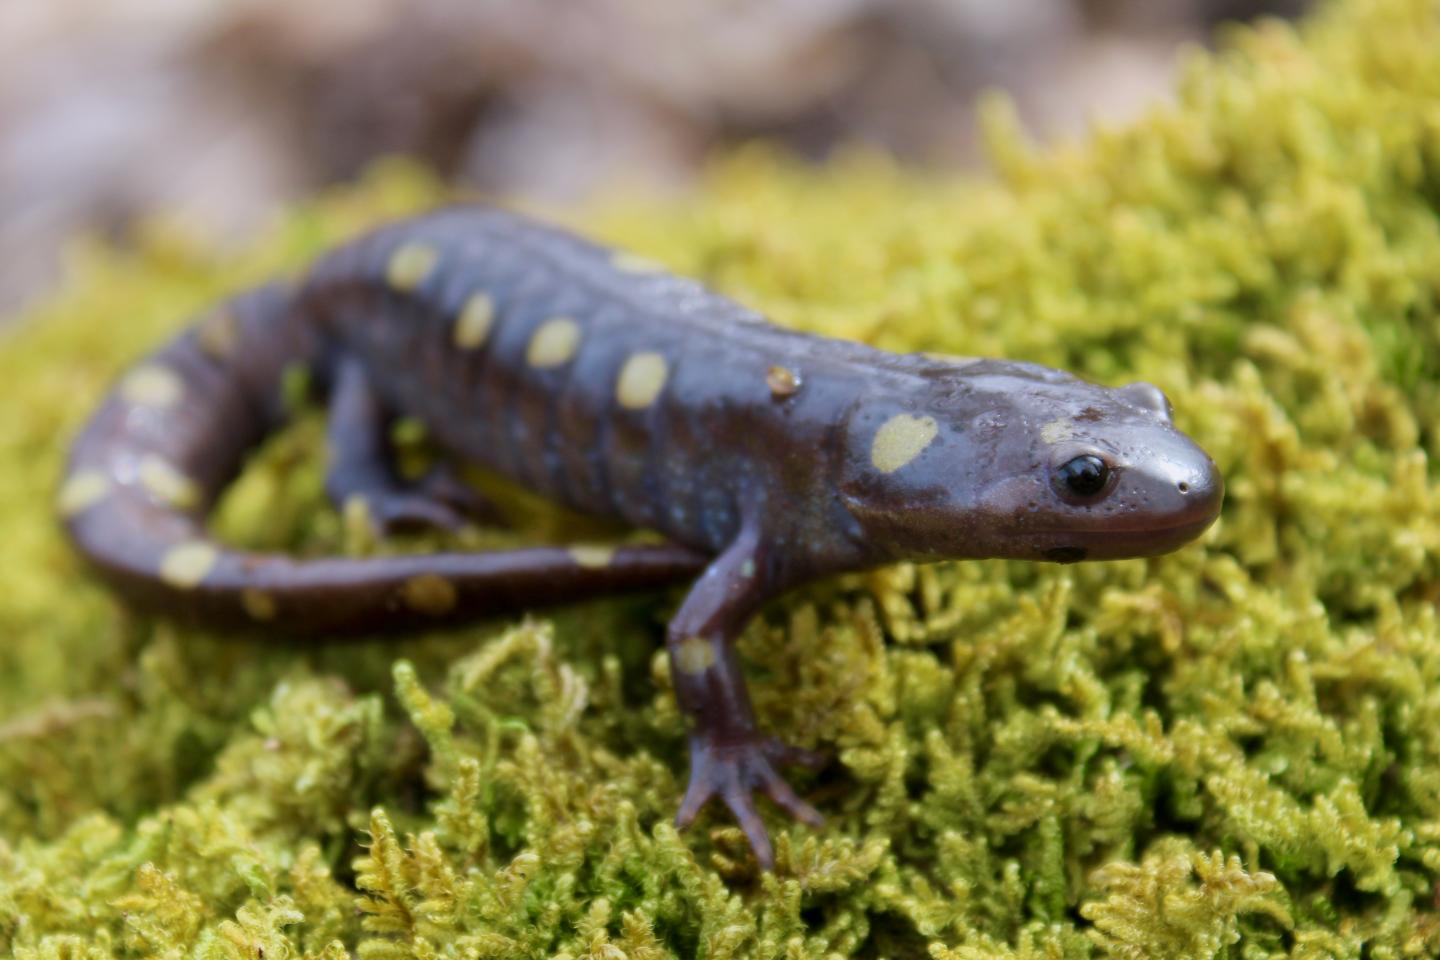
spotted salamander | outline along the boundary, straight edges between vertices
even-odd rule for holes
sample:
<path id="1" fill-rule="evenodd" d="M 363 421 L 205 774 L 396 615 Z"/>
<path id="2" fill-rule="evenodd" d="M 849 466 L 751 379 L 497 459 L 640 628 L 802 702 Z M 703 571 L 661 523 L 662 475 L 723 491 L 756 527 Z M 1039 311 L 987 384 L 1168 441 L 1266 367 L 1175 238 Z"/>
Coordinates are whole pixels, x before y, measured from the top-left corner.
<path id="1" fill-rule="evenodd" d="M 225 302 L 124 374 L 75 442 L 57 502 L 71 539 L 100 575 L 137 606 L 181 619 L 320 636 L 463 619 L 529 605 L 694 579 L 667 630 L 668 655 L 677 699 L 691 721 L 689 785 L 676 819 L 684 827 L 717 794 L 734 813 L 763 866 L 774 856 L 752 796 L 759 790 L 803 822 L 822 819 L 776 772 L 783 764 L 819 759 L 765 735 L 757 725 L 732 642 L 764 602 L 803 580 L 905 560 L 1000 557 L 1064 562 L 1161 554 L 1196 538 L 1218 515 L 1223 485 L 1212 459 L 1173 426 L 1165 395 L 1147 383 L 1108 388 L 1029 363 L 894 354 L 775 327 L 752 311 L 642 260 L 496 209 L 459 205 L 380 229 L 325 256 L 297 283 L 266 286 Z M 252 447 L 286 418 L 283 383 L 299 363 L 329 398 L 327 494 L 366 513 L 381 532 L 409 525 L 453 527 L 484 504 L 443 468 L 408 483 L 394 469 L 388 437 L 394 417 L 416 417 L 446 454 L 490 468 L 571 507 L 658 531 L 666 544 L 303 560 L 231 549 L 206 534 L 205 515 Z"/>

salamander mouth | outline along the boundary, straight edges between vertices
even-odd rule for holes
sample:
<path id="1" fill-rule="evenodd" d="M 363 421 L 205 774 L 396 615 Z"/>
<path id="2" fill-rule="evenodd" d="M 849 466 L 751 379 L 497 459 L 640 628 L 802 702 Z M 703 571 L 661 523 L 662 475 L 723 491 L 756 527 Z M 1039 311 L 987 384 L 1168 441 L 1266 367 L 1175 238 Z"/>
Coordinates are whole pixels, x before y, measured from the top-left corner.
<path id="1" fill-rule="evenodd" d="M 1060 546 L 1047 549 L 1042 553 L 1045 559 L 1053 562 L 1065 564 L 1083 561 L 1088 554 L 1087 548 L 1076 546 Z"/>
<path id="2" fill-rule="evenodd" d="M 1115 559 L 1151 556 L 1170 552 L 1194 540 L 1214 522 L 1215 517 L 1208 516 L 1167 525 L 1157 525 L 1084 531 L 1054 532 L 1037 545 L 1037 553 L 1047 561 L 1062 563 L 1072 563 L 1084 560 Z"/>

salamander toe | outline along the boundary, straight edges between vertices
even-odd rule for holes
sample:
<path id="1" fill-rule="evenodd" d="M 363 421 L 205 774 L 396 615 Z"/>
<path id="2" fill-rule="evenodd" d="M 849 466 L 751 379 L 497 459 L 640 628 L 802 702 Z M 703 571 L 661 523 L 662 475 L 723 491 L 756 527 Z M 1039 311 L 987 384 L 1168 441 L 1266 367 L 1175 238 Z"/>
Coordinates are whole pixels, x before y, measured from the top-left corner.
<path id="1" fill-rule="evenodd" d="M 463 514 L 448 504 L 424 494 L 412 492 L 388 492 L 381 495 L 353 495 L 346 503 L 346 510 L 361 510 L 377 535 L 386 536 L 430 530 L 457 531 L 465 525 L 466 520 Z"/>
<path id="2" fill-rule="evenodd" d="M 759 863 L 766 871 L 774 869 L 773 847 L 754 801 L 754 792 L 762 791 L 794 818 L 812 826 L 824 825 L 824 817 L 796 793 L 775 768 L 775 763 L 798 763 L 816 767 L 825 761 L 822 755 L 786 745 L 770 737 L 758 736 L 735 742 L 726 742 L 699 734 L 691 737 L 691 771 L 689 785 L 676 817 L 676 826 L 683 829 L 691 824 L 710 799 L 718 795 L 734 815 Z"/>
<path id="3" fill-rule="evenodd" d="M 447 463 L 442 463 L 429 470 L 413 487 L 414 492 L 446 506 L 470 520 L 487 526 L 508 528 L 510 524 L 496 503 L 463 480 L 454 467 Z"/>

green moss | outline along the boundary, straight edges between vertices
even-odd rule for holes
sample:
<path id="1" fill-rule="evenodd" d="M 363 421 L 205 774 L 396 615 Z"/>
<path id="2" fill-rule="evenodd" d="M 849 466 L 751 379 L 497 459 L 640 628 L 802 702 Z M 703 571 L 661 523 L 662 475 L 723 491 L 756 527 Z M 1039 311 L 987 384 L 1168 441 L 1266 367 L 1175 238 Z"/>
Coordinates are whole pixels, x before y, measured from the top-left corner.
<path id="1" fill-rule="evenodd" d="M 1163 559 L 1060 568 L 996 562 L 896 568 L 811 586 L 773 606 L 745 638 L 757 706 L 768 726 L 837 756 L 828 770 L 795 778 L 831 821 L 817 832 L 772 818 L 780 869 L 758 876 L 735 826 L 713 813 L 682 837 L 669 826 L 685 773 L 683 732 L 657 643 L 674 596 L 628 598 L 424 637 L 308 649 L 223 639 L 135 617 L 85 577 L 46 513 L 64 446 L 114 371 L 215 296 L 290 268 L 375 220 L 435 203 L 443 191 L 403 165 L 292 213 L 252 253 L 226 255 L 158 226 L 132 255 L 82 245 L 64 292 L 34 310 L 0 340 L 0 522 L 6 555 L 0 626 L 0 955 L 69 956 L 746 957 L 1411 956 L 1440 953 L 1440 621 L 1440 9 L 1430 0 L 1356 0 L 1324 9 L 1299 32 L 1275 23 L 1232 33 L 1222 53 L 1187 57 L 1175 106 L 1068 148 L 1033 150 L 999 101 L 985 115 L 998 179 L 981 183 L 920 177 L 859 154 L 814 172 L 758 148 L 718 162 L 697 197 L 669 204 L 617 199 L 579 225 L 705 279 L 787 324 L 907 348 L 1036 359 L 1114 383 L 1144 377 L 1167 388 L 1181 424 L 1217 457 L 1229 481 L 1225 516 L 1200 544 Z M 224 504 L 218 527 L 234 540 L 306 552 L 424 548 L 369 543 L 321 502 L 314 416 L 270 444 Z M 574 535 L 576 521 L 530 506 L 542 537 Z M 511 537 L 486 532 L 459 541 L 480 548 Z"/>

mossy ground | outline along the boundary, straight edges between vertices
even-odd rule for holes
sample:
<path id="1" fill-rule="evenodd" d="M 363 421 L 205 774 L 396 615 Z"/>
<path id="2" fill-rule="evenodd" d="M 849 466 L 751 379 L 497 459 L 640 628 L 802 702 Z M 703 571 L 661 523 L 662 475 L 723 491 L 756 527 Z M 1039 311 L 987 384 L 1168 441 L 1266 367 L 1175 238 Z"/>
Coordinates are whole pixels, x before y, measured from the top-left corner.
<path id="1" fill-rule="evenodd" d="M 903 173 L 872 157 L 840 157 L 818 173 L 755 150 L 717 164 L 700 195 L 670 205 L 616 201 L 579 225 L 706 280 L 787 324 L 907 349 L 1030 358 L 1115 383 L 1145 377 L 1169 391 L 1181 425 L 1214 454 L 1229 480 L 1224 518 L 1199 544 L 1159 560 L 1058 567 L 996 562 L 902 567 L 813 586 L 774 606 L 745 641 L 758 708 L 769 727 L 836 755 L 828 770 L 795 779 L 831 820 L 817 832 L 772 819 L 780 868 L 760 876 L 727 818 L 711 814 L 685 837 L 669 826 L 685 776 L 683 734 L 656 641 L 675 596 L 627 598 L 409 640 L 307 648 L 219 638 L 135 617 L 84 576 L 48 512 L 65 444 L 113 372 L 214 297 L 288 268 L 372 222 L 436 202 L 442 192 L 415 172 L 396 168 L 289 215 L 253 253 L 221 256 L 158 228 L 131 254 L 78 250 L 68 287 L 0 340 L 0 532 L 0 953 L 37 956 L 687 957 L 1413 956 L 1440 953 L 1440 562 L 1440 7 L 1428 0 L 1356 0 L 1321 11 L 1299 33 L 1274 23 L 1230 35 L 1223 53 L 1186 59 L 1175 106 L 1074 147 L 1032 152 L 997 105 L 987 116 L 996 180 L 976 184 Z M 272 442 L 225 503 L 219 528 L 233 539 L 304 551 L 371 549 L 321 502 L 314 419 Z"/>

